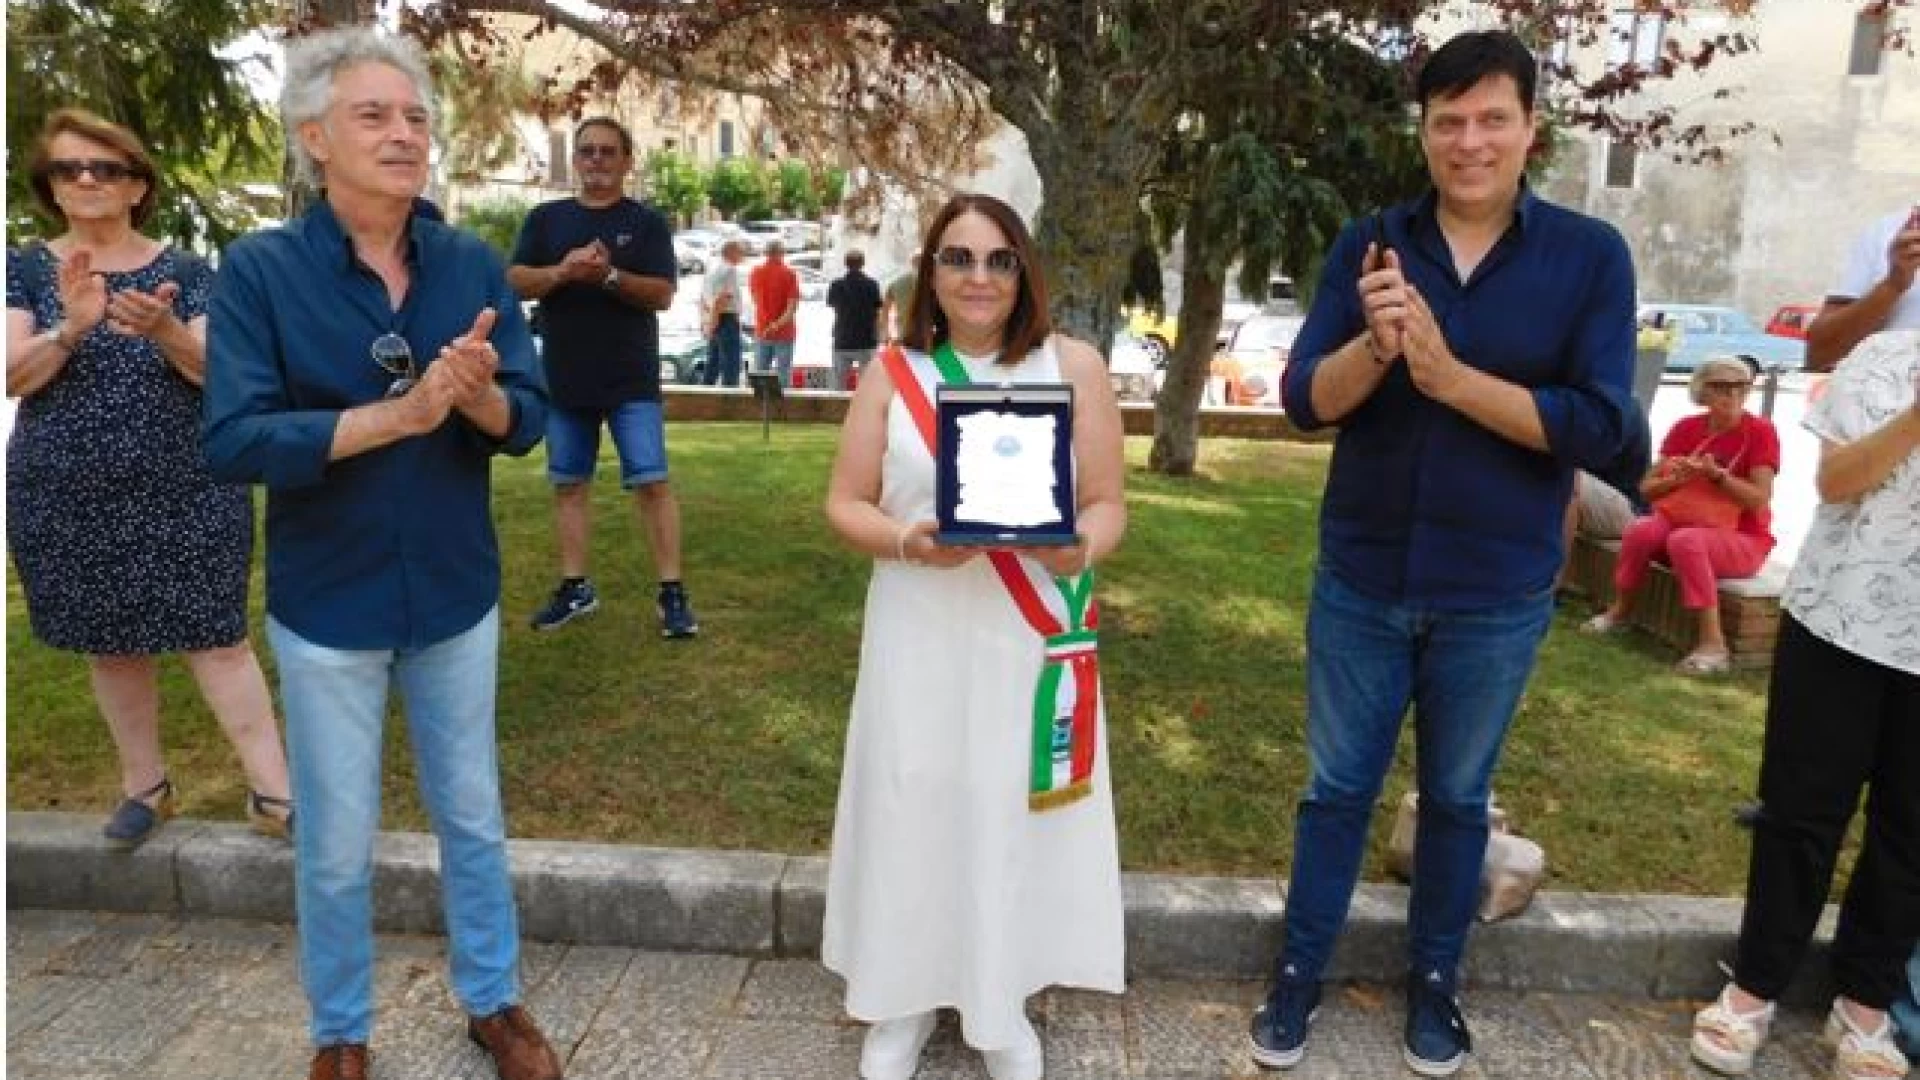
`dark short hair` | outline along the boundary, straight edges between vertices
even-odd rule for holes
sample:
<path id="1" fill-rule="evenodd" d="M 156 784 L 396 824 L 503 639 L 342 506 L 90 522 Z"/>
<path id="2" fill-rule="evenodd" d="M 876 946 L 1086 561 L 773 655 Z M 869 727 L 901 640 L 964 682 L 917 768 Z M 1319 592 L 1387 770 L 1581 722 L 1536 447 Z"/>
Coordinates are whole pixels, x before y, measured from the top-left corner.
<path id="1" fill-rule="evenodd" d="M 968 212 L 978 213 L 996 223 L 1021 261 L 1015 304 L 1008 321 L 999 364 L 1009 367 L 1040 346 L 1052 332 L 1047 288 L 1031 235 L 1017 212 L 995 196 L 965 192 L 950 199 L 931 222 L 914 264 L 915 280 L 908 311 L 911 315 L 902 339 L 909 346 L 928 353 L 948 338 L 946 314 L 940 310 L 933 289 L 937 256 L 943 232 L 957 218 Z"/>
<path id="2" fill-rule="evenodd" d="M 131 224 L 137 229 L 143 226 L 154 210 L 159 192 L 158 174 L 147 151 L 132 131 L 84 109 L 70 107 L 57 110 L 48 119 L 32 151 L 29 161 L 30 187 L 43 212 L 63 227 L 67 225 L 66 216 L 53 198 L 51 176 L 51 144 L 58 135 L 72 134 L 107 147 L 125 158 L 133 176 L 147 184 L 147 190 L 131 209 Z"/>
<path id="3" fill-rule="evenodd" d="M 1451 38 L 1428 58 L 1416 78 L 1416 98 L 1424 114 L 1432 98 L 1456 98 L 1490 76 L 1505 75 L 1514 79 L 1522 106 L 1529 112 L 1533 111 L 1538 72 L 1537 60 L 1521 39 L 1513 33 L 1501 29 L 1460 33 Z"/>
<path id="4" fill-rule="evenodd" d="M 597 126 L 604 127 L 614 132 L 620 141 L 623 157 L 632 157 L 634 150 L 634 144 L 631 134 L 620 122 L 610 117 L 591 117 L 580 122 L 574 131 L 573 142 L 577 144 L 581 136 L 590 128 Z"/>
<path id="5" fill-rule="evenodd" d="M 865 258 L 863 253 L 858 250 L 849 250 L 844 257 L 844 265 L 849 269 L 859 269 L 863 267 L 865 263 Z"/>

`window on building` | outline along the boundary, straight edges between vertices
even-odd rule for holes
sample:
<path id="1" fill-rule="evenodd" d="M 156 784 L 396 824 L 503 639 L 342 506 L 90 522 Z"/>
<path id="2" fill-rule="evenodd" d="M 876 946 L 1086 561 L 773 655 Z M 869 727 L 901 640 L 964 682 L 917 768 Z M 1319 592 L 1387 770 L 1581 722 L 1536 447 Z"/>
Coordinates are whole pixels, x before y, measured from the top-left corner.
<path id="1" fill-rule="evenodd" d="M 1617 140 L 1608 140 L 1605 164 L 1605 187 L 1612 189 L 1631 189 L 1636 187 L 1638 150 L 1631 144 Z"/>
<path id="2" fill-rule="evenodd" d="M 735 153 L 735 131 L 733 122 L 729 120 L 721 120 L 719 127 L 719 154 L 723 159 L 732 157 Z"/>
<path id="3" fill-rule="evenodd" d="M 1864 10 L 1856 14 L 1848 68 L 1849 76 L 1874 76 L 1880 73 L 1885 50 L 1886 20 L 1885 10 Z"/>
<path id="4" fill-rule="evenodd" d="M 1663 48 L 1667 19 L 1665 13 L 1643 11 L 1636 8 L 1623 8 L 1612 11 L 1609 22 L 1608 45 L 1608 70 L 1617 69 L 1630 63 L 1641 69 L 1649 69 L 1657 62 Z"/>
<path id="5" fill-rule="evenodd" d="M 570 154 L 567 131 L 556 129 L 549 131 L 548 159 L 549 163 L 549 182 L 555 186 L 564 186 L 570 184 Z"/>

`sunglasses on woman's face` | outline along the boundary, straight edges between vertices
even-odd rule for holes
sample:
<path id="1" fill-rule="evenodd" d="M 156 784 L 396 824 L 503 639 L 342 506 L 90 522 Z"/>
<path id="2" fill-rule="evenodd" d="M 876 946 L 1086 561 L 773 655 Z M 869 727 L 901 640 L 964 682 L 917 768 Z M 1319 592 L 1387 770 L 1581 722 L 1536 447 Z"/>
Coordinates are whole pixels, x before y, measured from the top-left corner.
<path id="1" fill-rule="evenodd" d="M 1707 381 L 1702 384 L 1704 389 L 1711 392 L 1727 393 L 1732 394 L 1745 392 L 1753 385 L 1748 381 L 1719 381 Z"/>
<path id="2" fill-rule="evenodd" d="M 1001 278 L 1010 278 L 1018 275 L 1021 269 L 1021 261 L 1018 253 L 1010 248 L 998 248 L 981 255 L 966 247 L 950 246 L 939 249 L 934 258 L 938 265 L 963 276 L 971 273 L 977 265 L 983 265 L 989 274 Z"/>
<path id="3" fill-rule="evenodd" d="M 100 183 L 115 183 L 126 179 L 133 175 L 133 168 L 125 163 L 109 159 L 57 159 L 49 162 L 47 168 L 49 175 L 62 182 L 75 183 L 85 174 L 90 174 Z"/>
<path id="4" fill-rule="evenodd" d="M 410 346 L 405 338 L 393 332 L 388 332 L 375 339 L 370 350 L 373 361 L 383 370 L 396 378 L 385 391 L 385 397 L 390 399 L 403 396 L 417 384 L 419 375 Z"/>

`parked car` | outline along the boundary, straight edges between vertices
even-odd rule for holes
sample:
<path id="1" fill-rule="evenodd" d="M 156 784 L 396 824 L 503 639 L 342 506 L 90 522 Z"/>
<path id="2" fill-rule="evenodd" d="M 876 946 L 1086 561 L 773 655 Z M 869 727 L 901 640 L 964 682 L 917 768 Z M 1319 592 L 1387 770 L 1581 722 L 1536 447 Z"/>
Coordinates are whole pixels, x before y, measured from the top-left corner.
<path id="1" fill-rule="evenodd" d="M 719 248 L 724 238 L 717 233 L 699 229 L 688 229 L 674 235 L 673 244 L 680 273 L 684 275 L 702 275 L 718 258 Z"/>
<path id="2" fill-rule="evenodd" d="M 1123 402 L 1145 402 L 1153 400 L 1164 377 L 1164 360 L 1147 340 L 1130 332 L 1124 331 L 1116 335 L 1108 362 L 1110 382 L 1117 399 Z"/>
<path id="3" fill-rule="evenodd" d="M 1217 404 L 1279 407 L 1281 403 L 1281 383 L 1292 345 L 1305 321 L 1303 314 L 1263 312 L 1248 317 L 1237 326 L 1227 348 L 1217 356 L 1212 367 L 1212 375 L 1219 380 Z"/>
<path id="4" fill-rule="evenodd" d="M 752 232 L 780 239 L 789 252 L 818 250 L 822 245 L 822 229 L 816 222 L 800 219 L 772 219 L 743 222 L 743 227 Z"/>
<path id="5" fill-rule="evenodd" d="M 1765 332 L 1771 335 L 1803 341 L 1807 340 L 1807 331 L 1820 309 L 1820 304 L 1788 304 L 1778 308 L 1765 326 Z"/>
<path id="6" fill-rule="evenodd" d="M 1667 372 L 1692 372 L 1707 358 L 1720 355 L 1734 356 L 1747 363 L 1757 378 L 1762 372 L 1798 370 L 1803 364 L 1804 346 L 1801 342 L 1767 334 L 1753 319 L 1736 309 L 1725 306 L 1655 302 L 1640 305 L 1638 317 L 1642 326 L 1651 323 L 1658 314 L 1677 336 L 1665 364 Z"/>

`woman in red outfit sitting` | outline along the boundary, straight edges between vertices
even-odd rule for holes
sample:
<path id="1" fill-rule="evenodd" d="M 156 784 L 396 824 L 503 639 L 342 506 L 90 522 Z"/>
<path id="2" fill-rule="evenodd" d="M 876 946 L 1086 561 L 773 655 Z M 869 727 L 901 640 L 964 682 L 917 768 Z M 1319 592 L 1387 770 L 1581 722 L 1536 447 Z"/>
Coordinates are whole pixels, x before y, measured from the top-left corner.
<path id="1" fill-rule="evenodd" d="M 1683 606 L 1698 613 L 1699 635 L 1695 648 L 1679 663 L 1680 670 L 1691 675 L 1724 672 L 1731 658 L 1720 623 L 1717 580 L 1752 576 L 1760 570 L 1776 542 L 1769 529 L 1772 486 L 1780 464 L 1780 442 L 1772 422 L 1744 411 L 1745 400 L 1754 382 L 1751 367 L 1734 357 L 1716 357 L 1703 362 L 1691 378 L 1690 397 L 1705 410 L 1677 422 L 1666 435 L 1658 461 L 1642 483 L 1642 491 L 1656 512 L 1633 522 L 1623 536 L 1615 570 L 1615 599 L 1608 609 L 1585 623 L 1587 633 L 1608 633 L 1622 624 L 1654 558 L 1664 556 L 1679 583 Z"/>

